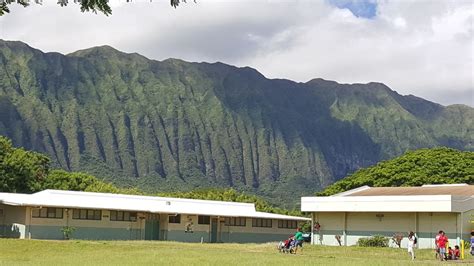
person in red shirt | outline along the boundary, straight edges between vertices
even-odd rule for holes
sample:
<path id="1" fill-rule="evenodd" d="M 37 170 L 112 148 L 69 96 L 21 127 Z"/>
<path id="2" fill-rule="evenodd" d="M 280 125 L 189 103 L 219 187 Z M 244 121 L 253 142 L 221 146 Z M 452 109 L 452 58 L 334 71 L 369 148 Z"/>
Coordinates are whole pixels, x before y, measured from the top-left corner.
<path id="1" fill-rule="evenodd" d="M 439 257 L 439 246 L 438 241 L 440 237 L 441 236 L 443 231 L 440 230 L 438 234 L 436 235 L 435 240 L 435 256 L 437 260 Z"/>
<path id="2" fill-rule="evenodd" d="M 439 253 L 439 257 L 442 262 L 446 257 L 446 245 L 448 241 L 448 239 L 445 234 L 443 230 L 438 240 Z"/>
<path id="3" fill-rule="evenodd" d="M 455 245 L 455 249 L 453 251 L 452 259 L 454 260 L 458 260 L 460 257 L 460 250 L 458 245 Z"/>
<path id="4" fill-rule="evenodd" d="M 445 259 L 449 260 L 452 260 L 454 255 L 454 250 L 450 247 L 448 247 L 447 254 L 447 258 Z"/>

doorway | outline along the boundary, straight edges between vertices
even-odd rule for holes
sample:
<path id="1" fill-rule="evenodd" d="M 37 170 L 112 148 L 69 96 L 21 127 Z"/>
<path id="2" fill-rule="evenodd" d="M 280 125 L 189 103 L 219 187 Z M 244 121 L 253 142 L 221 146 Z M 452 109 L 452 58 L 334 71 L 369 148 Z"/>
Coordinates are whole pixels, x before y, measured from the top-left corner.
<path id="1" fill-rule="evenodd" d="M 147 217 L 146 216 L 145 227 L 145 240 L 159 240 L 160 227 L 159 226 L 159 219 L 158 215 L 154 214 L 152 214 Z"/>
<path id="2" fill-rule="evenodd" d="M 211 237 L 210 242 L 212 243 L 216 243 L 217 241 L 218 225 L 218 219 L 216 218 L 212 218 L 211 221 Z"/>

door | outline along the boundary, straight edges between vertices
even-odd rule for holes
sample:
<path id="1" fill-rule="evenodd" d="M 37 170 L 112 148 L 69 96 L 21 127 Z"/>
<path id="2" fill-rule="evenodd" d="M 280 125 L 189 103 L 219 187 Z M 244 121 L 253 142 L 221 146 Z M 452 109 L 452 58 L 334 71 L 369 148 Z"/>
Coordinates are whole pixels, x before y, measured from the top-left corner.
<path id="1" fill-rule="evenodd" d="M 211 221 L 211 243 L 216 243 L 217 241 L 218 225 L 218 219 L 216 218 L 212 218 Z"/>
<path id="2" fill-rule="evenodd" d="M 157 219 L 147 219 L 145 223 L 145 240 L 159 240 L 159 220 Z"/>

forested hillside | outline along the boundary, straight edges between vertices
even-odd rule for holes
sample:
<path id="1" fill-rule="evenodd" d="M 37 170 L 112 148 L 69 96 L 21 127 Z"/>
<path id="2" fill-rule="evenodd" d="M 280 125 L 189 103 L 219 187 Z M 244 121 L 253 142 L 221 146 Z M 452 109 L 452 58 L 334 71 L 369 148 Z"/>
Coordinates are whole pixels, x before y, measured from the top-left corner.
<path id="1" fill-rule="evenodd" d="M 50 160 L 47 156 L 34 152 L 14 147 L 9 139 L 0 136 L 0 192 L 28 193 L 32 193 L 48 189 L 80 191 L 142 195 L 147 194 L 135 188 L 119 188 L 107 182 L 102 181 L 98 178 L 90 175 L 78 172 L 69 172 L 62 170 L 54 169 L 50 169 Z M 150 194 L 147 195 L 157 196 L 224 201 L 254 203 L 258 211 L 286 214 L 300 215 L 301 213 L 296 210 L 290 211 L 275 207 L 257 196 L 240 193 L 232 189 L 202 189 L 186 192 L 181 192 Z"/>
<path id="2" fill-rule="evenodd" d="M 397 156 L 408 150 L 442 145 L 464 150 L 473 150 L 474 111 L 470 107 L 459 105 L 445 107 L 413 96 L 402 96 L 380 83 L 346 85 L 320 79 L 299 83 L 287 80 L 267 79 L 252 68 L 238 68 L 220 63 L 190 63 L 173 59 L 155 62 L 137 54 L 125 54 L 107 46 L 91 48 L 66 55 L 55 53 L 44 53 L 19 42 L 0 41 L 0 134 L 11 138 L 14 144 L 50 155 L 54 166 L 73 171 L 82 171 L 101 177 L 120 185 L 137 186 L 149 192 L 185 190 L 210 187 L 230 187 L 260 195 L 275 202 L 292 206 L 303 195 L 312 194 L 360 168 Z"/>
<path id="3" fill-rule="evenodd" d="M 328 196 L 366 185 L 374 187 L 420 186 L 426 184 L 452 184 L 461 183 L 474 184 L 474 152 L 462 151 L 446 148 L 436 148 L 432 149 L 424 149 L 408 152 L 401 156 L 391 160 L 381 162 L 374 166 L 362 169 L 328 187 L 317 195 L 324 196 Z"/>

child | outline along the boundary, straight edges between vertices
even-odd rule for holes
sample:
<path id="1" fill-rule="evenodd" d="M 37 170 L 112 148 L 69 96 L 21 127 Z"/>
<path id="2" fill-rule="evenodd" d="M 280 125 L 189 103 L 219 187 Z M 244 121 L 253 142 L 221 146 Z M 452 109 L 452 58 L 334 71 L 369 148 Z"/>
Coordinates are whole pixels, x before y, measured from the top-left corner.
<path id="1" fill-rule="evenodd" d="M 414 248 L 416 244 L 416 238 L 414 232 L 410 231 L 408 237 L 408 244 L 407 249 L 408 253 L 412 256 L 411 257 L 413 261 L 415 258 L 415 253 Z"/>
<path id="2" fill-rule="evenodd" d="M 446 259 L 448 260 L 452 260 L 454 255 L 454 250 L 450 247 L 448 247 L 448 250 L 446 256 L 447 254 Z"/>
<path id="3" fill-rule="evenodd" d="M 453 251 L 452 259 L 454 260 L 458 260 L 460 257 L 460 250 L 458 245 L 455 245 L 455 249 Z"/>
<path id="4" fill-rule="evenodd" d="M 286 239 L 284 243 L 285 245 L 285 249 L 289 249 L 291 245 L 291 243 L 293 240 L 293 236 L 290 236 L 287 240 Z"/>
<path id="5" fill-rule="evenodd" d="M 445 259 L 447 254 L 446 253 L 446 244 L 448 243 L 448 239 L 444 232 L 445 231 L 441 231 L 441 234 L 438 240 L 439 253 L 439 257 L 440 261 L 446 260 Z"/>
<path id="6" fill-rule="evenodd" d="M 438 260 L 440 251 L 439 246 L 439 242 L 438 244 L 439 239 L 441 236 L 443 231 L 440 230 L 438 234 L 436 235 L 435 240 L 435 256 Z"/>

